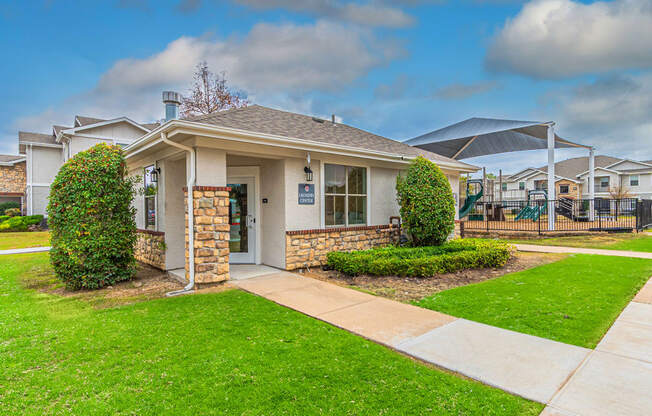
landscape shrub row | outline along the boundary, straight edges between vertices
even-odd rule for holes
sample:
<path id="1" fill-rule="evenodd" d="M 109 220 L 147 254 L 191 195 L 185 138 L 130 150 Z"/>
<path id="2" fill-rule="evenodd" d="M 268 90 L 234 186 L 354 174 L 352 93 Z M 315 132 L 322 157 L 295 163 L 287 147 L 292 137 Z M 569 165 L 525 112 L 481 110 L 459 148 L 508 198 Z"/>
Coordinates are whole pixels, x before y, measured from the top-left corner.
<path id="1" fill-rule="evenodd" d="M 439 246 L 421 247 L 390 247 L 350 252 L 332 252 L 327 255 L 329 267 L 350 276 L 363 275 L 390 276 L 427 277 L 469 269 L 504 266 L 509 259 L 513 247 L 506 243 L 492 240 L 469 239 L 451 241 Z"/>
<path id="2" fill-rule="evenodd" d="M 22 216 L 18 216 L 12 217 L 5 215 L 0 216 L 0 232 L 11 232 L 28 231 L 29 227 L 33 225 L 37 225 L 41 223 L 43 219 L 43 215 Z"/>

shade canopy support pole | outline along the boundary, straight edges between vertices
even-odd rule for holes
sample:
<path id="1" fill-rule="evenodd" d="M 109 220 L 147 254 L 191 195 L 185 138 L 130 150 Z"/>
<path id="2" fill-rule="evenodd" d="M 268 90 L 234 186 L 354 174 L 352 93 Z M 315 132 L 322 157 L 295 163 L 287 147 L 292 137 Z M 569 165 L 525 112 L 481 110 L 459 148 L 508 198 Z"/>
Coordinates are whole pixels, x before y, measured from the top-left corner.
<path id="1" fill-rule="evenodd" d="M 555 158 L 554 154 L 555 144 L 555 140 L 554 123 L 549 123 L 547 131 L 548 157 L 548 181 L 547 185 L 548 205 L 547 209 L 548 219 L 548 231 L 555 231 L 555 206 L 556 194 L 555 190 L 556 186 L 555 181 Z"/>
<path id="2" fill-rule="evenodd" d="M 589 196 L 590 203 L 589 212 L 590 221 L 595 221 L 595 150 L 592 146 L 589 150 L 589 176 L 588 180 Z"/>

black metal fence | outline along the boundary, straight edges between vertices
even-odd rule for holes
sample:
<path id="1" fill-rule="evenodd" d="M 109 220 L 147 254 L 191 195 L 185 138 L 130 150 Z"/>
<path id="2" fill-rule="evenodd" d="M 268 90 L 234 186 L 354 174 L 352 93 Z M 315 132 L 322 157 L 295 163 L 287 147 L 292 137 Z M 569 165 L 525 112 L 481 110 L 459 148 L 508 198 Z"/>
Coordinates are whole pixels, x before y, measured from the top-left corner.
<path id="1" fill-rule="evenodd" d="M 641 230 L 652 227 L 652 200 L 642 200 L 637 202 L 637 229 Z"/>
<path id="2" fill-rule="evenodd" d="M 652 226 L 652 201 L 648 200 L 640 201 L 634 198 L 620 199 L 606 199 L 582 200 L 563 198 L 554 201 L 530 198 L 530 201 L 477 202 L 466 217 L 461 219 L 464 223 L 464 229 L 469 230 L 504 231 L 521 231 L 542 233 L 556 231 L 630 231 Z M 550 217 L 550 209 L 554 210 L 554 222 Z"/>

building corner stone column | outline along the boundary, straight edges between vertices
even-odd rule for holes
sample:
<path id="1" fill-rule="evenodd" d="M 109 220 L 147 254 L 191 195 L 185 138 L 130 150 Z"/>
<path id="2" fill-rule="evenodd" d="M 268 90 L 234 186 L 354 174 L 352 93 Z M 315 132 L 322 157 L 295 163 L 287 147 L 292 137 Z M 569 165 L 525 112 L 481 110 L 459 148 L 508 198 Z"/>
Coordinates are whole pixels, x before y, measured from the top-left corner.
<path id="1" fill-rule="evenodd" d="M 229 210 L 229 187 L 203 186 L 194 186 L 192 192 L 193 204 L 194 226 L 193 234 L 194 238 L 195 274 L 195 284 L 199 286 L 215 284 L 229 279 L 229 241 L 230 237 Z M 186 278 L 189 281 L 189 239 L 187 203 L 188 191 L 184 186 L 185 225 L 185 236 L 186 258 L 185 262 Z"/>

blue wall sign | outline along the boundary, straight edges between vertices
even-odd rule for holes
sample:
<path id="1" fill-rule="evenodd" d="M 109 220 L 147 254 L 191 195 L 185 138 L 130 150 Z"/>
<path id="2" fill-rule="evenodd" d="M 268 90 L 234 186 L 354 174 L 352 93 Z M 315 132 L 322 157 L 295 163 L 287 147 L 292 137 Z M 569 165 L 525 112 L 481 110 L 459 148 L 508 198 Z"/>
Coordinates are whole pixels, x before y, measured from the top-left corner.
<path id="1" fill-rule="evenodd" d="M 298 185 L 298 204 L 303 205 L 315 205 L 315 195 L 314 184 L 308 184 L 304 183 Z"/>

